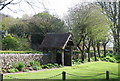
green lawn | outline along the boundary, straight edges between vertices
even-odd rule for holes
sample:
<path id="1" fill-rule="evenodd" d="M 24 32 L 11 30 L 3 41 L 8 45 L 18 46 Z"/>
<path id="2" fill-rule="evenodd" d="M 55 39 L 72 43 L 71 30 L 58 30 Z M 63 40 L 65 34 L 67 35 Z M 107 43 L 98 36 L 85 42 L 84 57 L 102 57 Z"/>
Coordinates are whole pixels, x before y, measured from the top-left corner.
<path id="1" fill-rule="evenodd" d="M 105 79 L 105 74 L 99 75 L 100 76 L 95 76 L 95 75 L 103 73 L 105 73 L 107 69 L 110 73 L 117 74 L 115 75 L 110 74 L 110 79 L 114 79 L 118 79 L 118 65 L 117 63 L 103 62 L 99 61 L 101 62 L 95 62 L 87 63 L 79 65 L 75 65 L 71 67 L 65 67 L 52 70 L 41 71 L 39 72 L 27 73 L 11 74 L 7 76 L 14 77 L 21 79 L 42 79 L 50 77 L 55 75 L 63 73 L 61 72 L 64 71 L 70 74 L 74 74 L 72 75 L 68 75 L 67 73 L 67 79 L 88 79 L 83 81 L 86 81 L 90 79 L 93 79 L 97 81 L 100 81 L 95 79 Z M 62 76 L 60 75 L 52 78 L 50 79 L 61 79 Z M 4 75 L 4 79 L 11 79 L 8 77 L 6 76 L 8 75 Z M 79 77 L 81 76 L 91 76 L 89 77 Z M 72 81 L 77 81 L 75 80 L 69 80 Z M 114 80 L 110 80 L 112 81 Z M 115 80 L 117 81 L 119 80 Z M 73 76 L 74 75 L 76 76 Z"/>

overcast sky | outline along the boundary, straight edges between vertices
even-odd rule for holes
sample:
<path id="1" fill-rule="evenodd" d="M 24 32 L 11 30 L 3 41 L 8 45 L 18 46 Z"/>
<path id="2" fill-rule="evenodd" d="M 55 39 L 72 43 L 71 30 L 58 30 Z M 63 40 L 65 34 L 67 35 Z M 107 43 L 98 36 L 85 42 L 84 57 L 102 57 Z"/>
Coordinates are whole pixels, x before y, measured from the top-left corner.
<path id="1" fill-rule="evenodd" d="M 7 15 L 8 15 L 12 16 L 16 18 L 19 17 L 19 18 L 22 17 L 23 14 L 33 15 L 40 12 L 44 11 L 44 8 L 42 3 L 44 3 L 45 7 L 45 8 L 49 9 L 49 12 L 57 15 L 61 17 L 63 17 L 64 14 L 66 14 L 69 8 L 76 4 L 81 3 L 84 1 L 86 2 L 90 2 L 94 0 L 26 0 L 29 1 L 33 6 L 33 8 L 25 2 L 24 1 L 25 0 L 22 0 L 22 2 L 19 3 L 21 4 L 14 5 L 10 5 L 2 10 L 1 12 Z M 21 0 L 14 0 L 14 2 L 18 2 L 21 1 Z M 8 9 L 9 8 L 11 9 Z"/>
<path id="2" fill-rule="evenodd" d="M 0 12 L 4 13 L 4 14 L 12 16 L 16 18 L 19 17 L 19 18 L 22 17 L 23 14 L 33 15 L 37 13 L 39 13 L 45 10 L 44 9 L 44 8 L 42 4 L 40 3 L 44 3 L 45 7 L 49 9 L 49 12 L 57 15 L 61 17 L 63 17 L 64 14 L 66 14 L 69 8 L 76 4 L 84 2 L 90 2 L 97 1 L 95 0 L 14 0 L 15 3 L 21 1 L 20 4 L 14 5 L 10 5 L 5 8 L 1 11 Z M 118 1 L 120 0 L 96 0 L 98 1 Z M 25 1 L 29 1 L 32 5 L 32 7 L 25 2 Z M 11 0 L 7 0 L 9 1 Z"/>

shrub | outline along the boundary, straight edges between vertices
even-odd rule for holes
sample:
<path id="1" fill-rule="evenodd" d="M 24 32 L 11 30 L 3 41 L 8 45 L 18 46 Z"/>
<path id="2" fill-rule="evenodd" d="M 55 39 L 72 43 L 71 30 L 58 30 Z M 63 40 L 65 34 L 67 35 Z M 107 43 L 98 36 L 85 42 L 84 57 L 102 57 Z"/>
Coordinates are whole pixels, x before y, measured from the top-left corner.
<path id="1" fill-rule="evenodd" d="M 80 54 L 82 52 L 78 51 L 73 51 L 73 54 Z"/>
<path id="2" fill-rule="evenodd" d="M 27 38 L 21 37 L 22 38 L 18 38 L 19 42 L 19 46 L 18 50 L 23 50 L 21 51 L 30 50 L 31 51 L 33 49 L 31 49 Z"/>
<path id="3" fill-rule="evenodd" d="M 42 65 L 41 68 L 44 69 L 49 69 L 49 66 L 45 65 Z"/>
<path id="4" fill-rule="evenodd" d="M 42 68 L 39 66 L 33 66 L 31 67 L 35 70 L 40 70 Z"/>
<path id="5" fill-rule="evenodd" d="M 100 59 L 103 61 L 112 62 L 116 62 L 117 60 L 116 61 L 115 57 L 106 56 L 106 57 Z"/>
<path id="6" fill-rule="evenodd" d="M 16 68 L 15 67 L 15 72 L 19 72 L 20 71 Z"/>
<path id="7" fill-rule="evenodd" d="M 25 68 L 25 64 L 23 62 L 19 62 L 18 64 L 18 68 L 19 70 L 23 70 Z"/>
<path id="8" fill-rule="evenodd" d="M 16 50 L 18 46 L 18 40 L 14 37 L 13 37 L 9 34 L 7 34 L 6 37 L 5 36 L 3 40 L 2 41 L 4 51 L 5 50 Z"/>
<path id="9" fill-rule="evenodd" d="M 18 66 L 18 64 L 14 63 L 12 65 L 13 68 L 17 68 Z"/>
<path id="10" fill-rule="evenodd" d="M 107 53 L 107 56 L 114 57 L 114 54 L 109 53 L 108 55 Z"/>
<path id="11" fill-rule="evenodd" d="M 36 61 L 35 62 L 34 60 L 30 62 L 30 65 L 33 66 L 40 66 L 40 62 Z"/>
<path id="12" fill-rule="evenodd" d="M 80 59 L 74 59 L 72 60 L 73 64 L 79 64 L 84 62 Z"/>
<path id="13" fill-rule="evenodd" d="M 61 64 L 59 66 L 60 68 L 63 67 Z"/>
<path id="14" fill-rule="evenodd" d="M 31 53 L 33 54 L 38 53 L 36 54 L 41 54 L 43 52 L 37 51 L 0 51 L 0 54 L 31 54 Z"/>
<path id="15" fill-rule="evenodd" d="M 58 67 L 60 66 L 56 63 L 54 63 L 54 67 Z"/>
<path id="16" fill-rule="evenodd" d="M 54 65 L 49 63 L 49 64 L 46 65 L 50 68 L 53 68 L 54 66 Z"/>
<path id="17" fill-rule="evenodd" d="M 20 70 L 13 68 L 7 70 L 9 71 L 7 72 L 11 73 L 18 72 Z"/>
<path id="18" fill-rule="evenodd" d="M 25 72 L 29 72 L 31 70 L 27 69 L 22 70 Z"/>

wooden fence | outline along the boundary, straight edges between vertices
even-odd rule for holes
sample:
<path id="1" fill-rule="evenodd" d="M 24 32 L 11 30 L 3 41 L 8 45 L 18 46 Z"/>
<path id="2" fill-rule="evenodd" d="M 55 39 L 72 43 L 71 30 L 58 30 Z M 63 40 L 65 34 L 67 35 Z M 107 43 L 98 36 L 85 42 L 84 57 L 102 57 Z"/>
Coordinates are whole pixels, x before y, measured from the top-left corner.
<path id="1" fill-rule="evenodd" d="M 109 74 L 110 75 L 109 71 L 104 72 L 106 73 L 102 73 L 92 76 L 81 76 L 73 74 L 67 73 L 64 71 L 61 73 L 47 78 L 43 78 L 46 79 L 51 79 L 58 76 L 62 75 L 62 80 L 65 81 L 66 80 L 66 76 L 69 75 L 79 77 L 92 77 L 96 76 L 105 75 L 106 76 L 105 79 L 107 80 L 111 79 L 110 78 Z M 0 81 L 3 81 L 3 74 L 0 74 Z M 20 80 L 17 78 L 13 77 L 6 75 L 4 75 L 12 79 L 17 79 Z M 112 75 L 116 75 L 118 74 L 114 74 Z M 111 72 L 111 74 L 112 74 L 112 73 Z M 43 80 L 43 79 L 42 78 L 42 80 Z"/>

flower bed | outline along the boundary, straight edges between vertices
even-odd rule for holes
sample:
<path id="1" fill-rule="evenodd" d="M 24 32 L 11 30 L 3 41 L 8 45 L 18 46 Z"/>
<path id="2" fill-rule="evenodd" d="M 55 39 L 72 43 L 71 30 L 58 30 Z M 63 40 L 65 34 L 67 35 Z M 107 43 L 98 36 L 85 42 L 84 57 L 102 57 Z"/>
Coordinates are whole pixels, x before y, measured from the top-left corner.
<path id="1" fill-rule="evenodd" d="M 39 61 L 34 61 L 34 60 L 30 62 L 29 65 L 31 66 L 27 66 L 24 62 L 14 63 L 12 64 L 11 68 L 7 69 L 2 69 L 2 72 L 5 73 L 10 73 L 21 72 L 25 72 L 34 71 L 35 69 L 35 71 L 43 69 L 47 69 L 56 68 L 62 67 L 62 66 L 57 64 L 57 63 L 52 64 L 50 63 L 42 65 L 41 65 Z"/>

